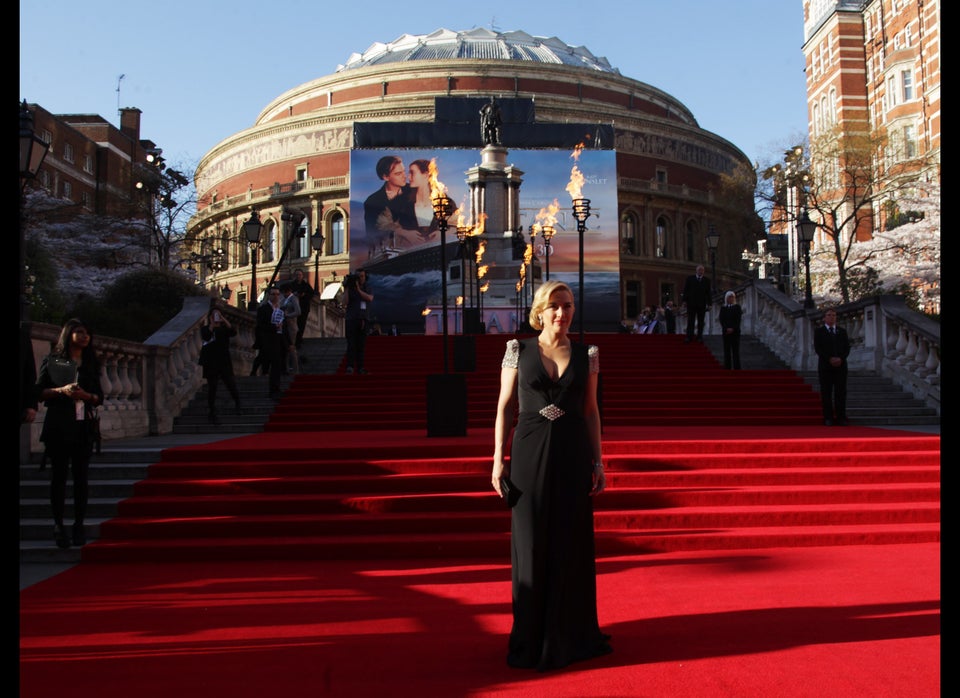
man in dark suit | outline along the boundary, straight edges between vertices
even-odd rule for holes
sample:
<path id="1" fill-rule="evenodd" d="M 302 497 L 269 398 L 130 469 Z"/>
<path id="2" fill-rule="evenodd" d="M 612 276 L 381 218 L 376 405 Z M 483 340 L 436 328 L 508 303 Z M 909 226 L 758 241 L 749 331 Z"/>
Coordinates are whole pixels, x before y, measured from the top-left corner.
<path id="1" fill-rule="evenodd" d="M 823 316 L 823 324 L 814 331 L 814 348 L 818 358 L 818 373 L 824 422 L 826 426 L 847 424 L 846 409 L 846 392 L 848 369 L 847 360 L 850 350 L 849 340 L 846 331 L 836 325 L 837 315 L 835 309 L 827 309 Z"/>
<path id="2" fill-rule="evenodd" d="M 686 342 L 692 341 L 694 334 L 694 324 L 696 321 L 696 331 L 697 341 L 702 342 L 705 314 L 711 303 L 711 292 L 710 281 L 704 274 L 704 265 L 698 265 L 695 274 L 688 277 L 683 288 L 681 300 L 686 307 L 687 315 Z"/>

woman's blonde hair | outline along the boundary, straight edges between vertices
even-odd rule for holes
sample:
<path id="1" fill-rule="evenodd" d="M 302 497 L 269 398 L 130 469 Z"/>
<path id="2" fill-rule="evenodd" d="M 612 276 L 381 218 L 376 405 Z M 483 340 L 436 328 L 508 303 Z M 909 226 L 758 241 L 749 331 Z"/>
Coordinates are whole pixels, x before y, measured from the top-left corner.
<path id="1" fill-rule="evenodd" d="M 542 312 L 549 302 L 550 296 L 557 291 L 567 291 L 573 297 L 572 289 L 566 283 L 559 281 L 547 281 L 536 290 L 530 310 L 528 319 L 531 327 L 536 330 L 543 330 L 543 325 L 541 319 Z"/>
<path id="2" fill-rule="evenodd" d="M 724 297 L 725 303 L 728 298 L 733 297 L 735 301 L 736 299 L 736 293 L 733 291 L 727 291 Z"/>

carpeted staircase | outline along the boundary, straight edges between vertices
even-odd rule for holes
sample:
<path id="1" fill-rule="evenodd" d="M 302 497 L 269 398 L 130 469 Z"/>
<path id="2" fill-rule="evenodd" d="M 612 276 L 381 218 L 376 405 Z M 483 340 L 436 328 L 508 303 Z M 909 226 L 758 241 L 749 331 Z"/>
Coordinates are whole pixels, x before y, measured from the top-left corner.
<path id="1" fill-rule="evenodd" d="M 706 346 L 699 343 L 685 344 L 681 335 L 636 335 L 601 334 L 585 338 L 600 348 L 603 422 L 605 426 L 737 425 L 816 424 L 822 419 L 817 391 L 791 370 L 762 370 L 724 371 Z M 426 429 L 426 375 L 444 372 L 442 345 L 439 336 L 378 337 L 368 339 L 366 363 L 369 375 L 312 375 L 298 375 L 266 424 L 264 431 Z M 457 362 L 470 364 L 474 370 L 463 371 L 467 383 L 468 428 L 492 427 L 499 388 L 499 371 L 507 337 L 502 334 L 452 338 L 448 353 L 448 370 L 453 373 Z M 465 347 L 458 344 L 465 339 L 471 344 Z"/>
<path id="2" fill-rule="evenodd" d="M 469 353 L 460 345 L 456 363 L 467 370 L 469 418 L 467 437 L 426 437 L 426 375 L 444 370 L 439 337 L 370 337 L 366 375 L 297 375 L 263 432 L 211 444 L 166 450 L 119 508 L 119 515 L 100 524 L 100 539 L 82 548 L 82 560 L 94 562 L 283 559 L 435 558 L 509 558 L 509 513 L 489 485 L 492 428 L 505 336 L 474 337 Z M 608 466 L 608 490 L 595 501 L 598 556 L 689 550 L 922 542 L 939 541 L 939 436 L 855 427 L 840 429 L 820 425 L 818 395 L 792 371 L 724 371 L 702 344 L 684 344 L 680 336 L 601 335 L 587 339 L 599 345 L 603 381 L 604 451 Z"/>

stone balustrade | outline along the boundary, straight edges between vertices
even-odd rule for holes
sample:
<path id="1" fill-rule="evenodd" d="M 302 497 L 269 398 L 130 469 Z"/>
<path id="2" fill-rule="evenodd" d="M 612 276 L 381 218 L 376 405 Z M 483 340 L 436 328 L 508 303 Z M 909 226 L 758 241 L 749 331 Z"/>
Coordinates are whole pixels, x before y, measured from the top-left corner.
<path id="1" fill-rule="evenodd" d="M 210 302 L 207 297 L 187 297 L 180 313 L 143 343 L 97 336 L 94 341 L 102 361 L 101 379 L 106 399 L 101 409 L 101 433 L 105 440 L 171 433 L 174 421 L 203 385 L 202 371 L 198 363 L 201 344 L 200 327 Z M 870 298 L 837 307 L 839 323 L 847 329 L 852 347 L 849 363 L 851 370 L 875 372 L 888 378 L 940 413 L 940 323 L 907 308 L 901 297 L 888 295 Z M 743 311 L 742 332 L 756 336 L 795 371 L 816 371 L 817 359 L 813 349 L 813 333 L 823 312 L 806 308 L 765 281 L 754 281 L 734 289 Z M 255 357 L 254 342 L 255 314 L 235 308 L 224 310 L 239 334 L 231 341 L 236 375 L 248 375 Z M 342 336 L 342 309 L 316 301 L 309 318 L 306 337 Z M 58 339 L 60 327 L 33 322 L 31 335 L 37 367 Z M 41 404 L 35 423 L 25 426 L 21 435 L 21 452 L 25 451 L 27 439 L 32 452 L 43 450 L 38 438 L 46 410 Z M 716 318 L 720 297 L 706 316 L 705 333 L 720 333 Z M 678 332 L 683 332 L 685 317 L 678 315 Z"/>

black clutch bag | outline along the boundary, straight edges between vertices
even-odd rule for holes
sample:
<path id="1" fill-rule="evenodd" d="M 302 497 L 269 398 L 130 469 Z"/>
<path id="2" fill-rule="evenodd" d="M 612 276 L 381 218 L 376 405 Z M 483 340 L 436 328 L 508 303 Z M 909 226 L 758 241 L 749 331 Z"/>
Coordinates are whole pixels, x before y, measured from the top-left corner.
<path id="1" fill-rule="evenodd" d="M 502 476 L 500 479 L 501 491 L 508 507 L 511 508 L 516 505 L 523 492 L 506 476 Z"/>

